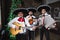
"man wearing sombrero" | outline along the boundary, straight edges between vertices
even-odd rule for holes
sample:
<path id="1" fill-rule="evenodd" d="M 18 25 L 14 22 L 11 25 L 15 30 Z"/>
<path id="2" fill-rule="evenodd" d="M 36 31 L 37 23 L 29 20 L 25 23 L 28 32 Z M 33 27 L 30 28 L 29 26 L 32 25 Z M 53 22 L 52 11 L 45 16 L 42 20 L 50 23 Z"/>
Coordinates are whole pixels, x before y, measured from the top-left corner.
<path id="1" fill-rule="evenodd" d="M 43 35 L 45 32 L 46 40 L 50 40 L 49 33 L 49 29 L 54 28 L 55 28 L 55 24 L 56 26 L 55 22 L 56 21 L 52 18 L 50 14 L 47 13 L 50 11 L 50 8 L 51 10 L 50 6 L 46 5 L 40 5 L 37 9 L 41 14 L 39 17 L 38 21 L 39 21 L 40 33 L 40 40 L 43 40 Z"/>
<path id="2" fill-rule="evenodd" d="M 37 18 L 33 15 L 36 11 L 36 9 L 34 8 L 27 8 L 28 12 L 28 16 L 26 16 L 27 21 L 26 22 L 28 28 L 29 26 L 28 31 L 29 40 L 33 39 L 31 40 L 35 40 L 35 32 L 37 21 L 35 19 Z"/>
<path id="3" fill-rule="evenodd" d="M 27 13 L 27 10 L 25 8 L 18 8 L 18 9 L 14 10 L 13 14 L 17 15 L 17 17 L 14 18 L 8 24 L 10 26 L 10 28 L 12 28 L 11 33 L 12 33 L 12 35 L 15 35 L 16 36 L 16 40 L 26 40 L 26 28 L 25 27 L 27 27 L 25 26 L 25 18 L 24 17 L 25 14 Z M 20 30 L 19 32 L 17 30 Z M 15 29 L 15 31 L 13 29 Z M 16 31 L 17 31 L 17 32 Z"/>

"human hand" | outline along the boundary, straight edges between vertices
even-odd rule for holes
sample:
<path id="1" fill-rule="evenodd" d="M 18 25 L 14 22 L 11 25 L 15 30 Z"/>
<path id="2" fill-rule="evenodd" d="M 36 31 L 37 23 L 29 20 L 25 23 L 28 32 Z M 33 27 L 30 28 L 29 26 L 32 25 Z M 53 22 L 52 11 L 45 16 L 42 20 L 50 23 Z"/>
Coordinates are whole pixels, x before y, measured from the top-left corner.
<path id="1" fill-rule="evenodd" d="M 17 31 L 18 29 L 20 28 L 16 26 L 17 27 L 15 27 Z"/>
<path id="2" fill-rule="evenodd" d="M 37 28 L 35 27 L 31 28 L 34 30 Z"/>

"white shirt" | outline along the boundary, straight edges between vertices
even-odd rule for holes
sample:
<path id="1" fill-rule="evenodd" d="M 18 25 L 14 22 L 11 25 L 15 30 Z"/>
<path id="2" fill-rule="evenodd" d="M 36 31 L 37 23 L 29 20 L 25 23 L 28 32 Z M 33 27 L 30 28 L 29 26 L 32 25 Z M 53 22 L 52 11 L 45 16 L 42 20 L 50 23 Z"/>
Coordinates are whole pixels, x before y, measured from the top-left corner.
<path id="1" fill-rule="evenodd" d="M 30 15 L 26 16 L 26 23 L 27 27 L 32 27 L 36 25 L 37 23 L 37 21 L 33 22 L 33 24 L 31 26 L 29 23 L 29 19 Z M 32 28 L 29 28 L 27 29 L 32 31 Z M 37 18 L 36 17 L 32 15 L 33 18 Z"/>
<path id="2" fill-rule="evenodd" d="M 15 17 L 15 18 L 11 20 L 8 24 L 9 27 L 13 28 L 17 27 L 12 23 L 17 22 L 21 24 L 23 24 L 22 27 L 25 27 L 25 22 L 20 22 L 17 20 L 21 17 Z M 23 29 L 25 30 L 21 33 L 25 33 L 26 31 L 26 29 Z M 25 19 L 25 18 L 24 17 L 24 19 Z"/>
<path id="3" fill-rule="evenodd" d="M 55 23 L 55 20 L 51 17 L 52 16 L 46 13 L 45 14 L 45 18 L 44 25 L 45 23 L 45 28 L 52 29 L 50 28 L 54 28 L 56 27 L 52 24 Z M 40 15 L 38 21 L 39 21 L 39 25 L 42 25 L 42 15 L 44 14 Z"/>

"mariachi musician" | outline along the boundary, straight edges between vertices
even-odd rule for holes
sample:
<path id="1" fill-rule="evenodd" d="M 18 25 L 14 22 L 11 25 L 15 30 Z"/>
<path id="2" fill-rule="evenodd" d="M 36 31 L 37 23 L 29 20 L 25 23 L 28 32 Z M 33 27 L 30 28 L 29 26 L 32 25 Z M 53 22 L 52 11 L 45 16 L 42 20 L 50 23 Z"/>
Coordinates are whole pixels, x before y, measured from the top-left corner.
<path id="1" fill-rule="evenodd" d="M 26 40 L 26 30 L 25 26 L 26 28 L 25 24 L 25 20 L 24 16 L 26 12 L 27 14 L 27 10 L 24 8 L 16 8 L 18 9 L 14 10 L 13 14 L 17 15 L 18 16 L 14 18 L 7 24 L 9 25 L 11 29 L 10 30 L 13 36 L 14 34 L 16 36 L 16 40 Z"/>
<path id="2" fill-rule="evenodd" d="M 36 9 L 34 8 L 27 8 L 28 10 L 28 16 L 26 16 L 27 21 L 26 22 L 28 28 L 29 26 L 28 31 L 29 40 L 33 39 L 31 40 L 35 40 L 35 32 L 37 21 L 35 16 L 33 15 L 36 11 Z"/>
<path id="3" fill-rule="evenodd" d="M 37 9 L 41 14 L 39 17 L 38 21 L 39 21 L 40 33 L 40 40 L 43 40 L 43 35 L 45 32 L 46 40 L 50 40 L 49 34 L 49 30 L 52 28 L 55 28 L 56 23 L 55 25 L 55 20 L 52 18 L 50 14 L 47 13 L 50 11 L 50 8 L 51 10 L 50 6 L 46 5 L 40 5 Z"/>

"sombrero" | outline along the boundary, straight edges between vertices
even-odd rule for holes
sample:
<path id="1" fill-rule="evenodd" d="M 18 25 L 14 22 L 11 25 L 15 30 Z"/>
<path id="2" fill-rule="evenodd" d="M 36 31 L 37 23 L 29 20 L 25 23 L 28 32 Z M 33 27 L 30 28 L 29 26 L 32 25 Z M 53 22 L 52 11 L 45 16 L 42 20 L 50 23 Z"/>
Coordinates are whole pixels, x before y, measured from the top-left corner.
<path id="1" fill-rule="evenodd" d="M 23 12 L 24 14 L 27 13 L 27 9 L 23 8 L 18 8 L 14 10 L 13 13 L 13 14 L 17 15 L 19 12 Z"/>
<path id="2" fill-rule="evenodd" d="M 36 8 L 31 7 L 26 9 L 29 11 L 27 12 L 32 11 L 34 14 L 36 12 Z"/>
<path id="3" fill-rule="evenodd" d="M 24 16 L 28 15 L 27 14 L 27 9 L 25 8 L 18 8 L 14 10 L 13 13 L 13 14 L 17 15 L 19 12 L 23 12 Z"/>
<path id="4" fill-rule="evenodd" d="M 52 10 L 51 9 L 51 7 L 47 5 L 40 5 L 37 9 L 40 13 L 42 9 L 46 9 L 46 11 Z"/>

